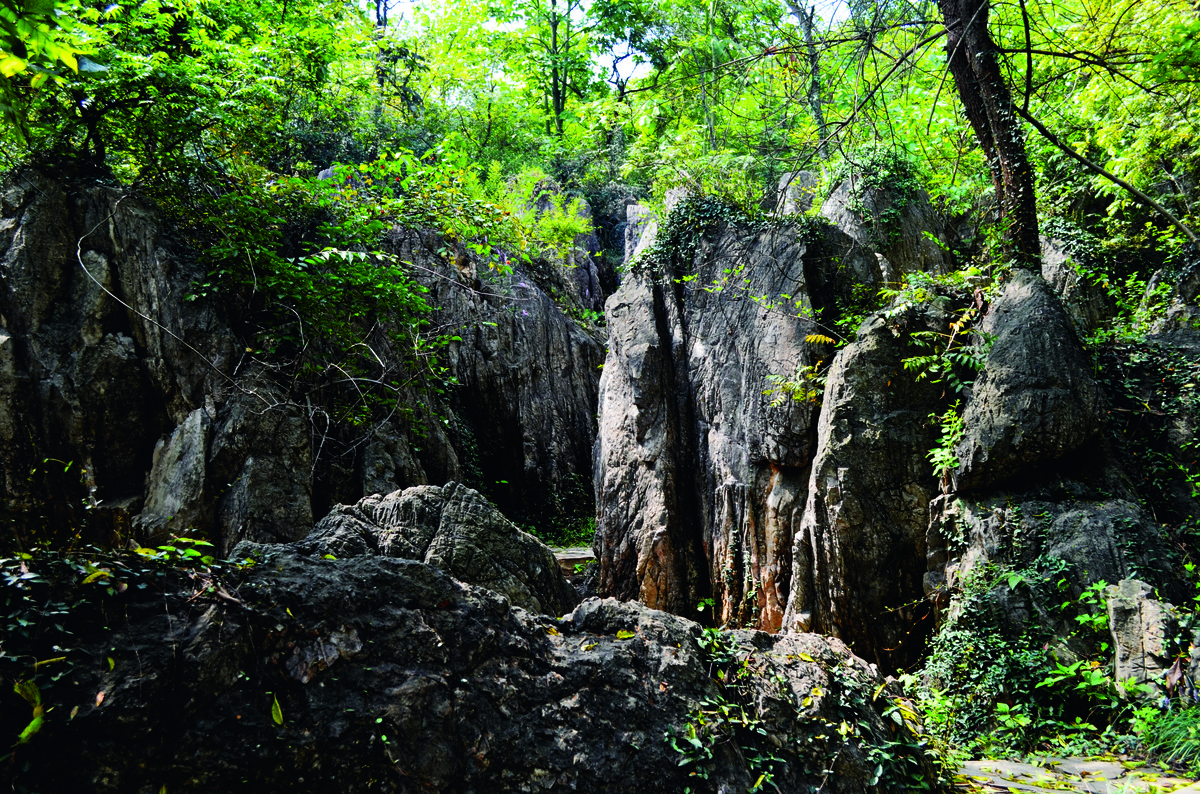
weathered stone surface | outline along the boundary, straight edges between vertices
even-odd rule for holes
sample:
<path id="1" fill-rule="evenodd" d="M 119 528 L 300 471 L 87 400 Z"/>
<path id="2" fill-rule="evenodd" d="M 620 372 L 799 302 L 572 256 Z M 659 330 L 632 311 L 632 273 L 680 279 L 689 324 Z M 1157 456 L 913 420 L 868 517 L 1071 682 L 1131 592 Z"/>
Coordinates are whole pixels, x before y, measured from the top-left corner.
<path id="1" fill-rule="evenodd" d="M 633 204 L 626 208 L 627 217 L 624 233 L 624 264 L 627 270 L 641 244 L 642 239 L 646 234 L 650 225 L 653 221 L 653 215 L 649 208 L 639 204 Z"/>
<path id="2" fill-rule="evenodd" d="M 877 760 L 868 753 L 894 737 L 881 712 L 899 695 L 840 642 L 813 635 L 773 636 L 741 631 L 720 640 L 735 652 L 724 666 L 705 657 L 697 624 L 634 604 L 590 600 L 559 621 L 516 610 L 490 591 L 456 583 L 445 573 L 418 562 L 378 557 L 328 561 L 269 546 L 264 559 L 229 583 L 224 602 L 190 592 L 151 593 L 133 588 L 112 600 L 107 621 L 81 619 L 74 640 L 101 664 L 78 664 L 59 682 L 42 690 L 49 706 L 45 727 L 0 774 L 38 790 L 115 792 L 192 791 L 324 792 L 393 791 L 520 792 L 554 787 L 578 792 L 737 791 L 748 789 L 766 768 L 753 766 L 738 744 L 752 739 L 777 758 L 771 782 L 784 792 L 818 786 L 832 794 L 883 794 L 897 789 L 887 765 L 883 780 L 873 785 Z M 707 701 L 736 696 L 709 676 L 724 668 L 744 670 L 739 679 L 749 715 L 761 721 L 762 734 L 735 729 L 703 742 L 713 752 L 700 779 L 665 739 L 670 731 L 679 736 Z M 28 707 L 7 691 L 0 720 L 7 738 L 28 720 Z M 856 731 L 844 744 L 835 729 L 843 720 Z M 925 765 L 926 780 L 939 792 L 935 773 Z"/>
<path id="3" fill-rule="evenodd" d="M 307 418 L 297 406 L 265 404 L 263 390 L 240 392 L 226 403 L 216 419 L 209 451 L 212 483 L 227 484 L 227 489 L 216 504 L 217 520 L 221 529 L 222 551 L 226 551 L 242 540 L 257 542 L 285 542 L 299 539 L 308 533 L 314 519 L 311 496 L 312 453 Z"/>
<path id="4" fill-rule="evenodd" d="M 1135 502 L 1125 498 L 1102 497 L 1068 480 L 1046 482 L 1044 491 L 1023 494 L 1001 493 L 982 499 L 950 494 L 932 501 L 927 539 L 928 561 L 925 590 L 932 597 L 961 587 L 968 576 L 990 563 L 1011 570 L 1028 568 L 1040 560 L 1061 560 L 1067 564 L 1062 576 L 1077 592 L 1098 582 L 1114 582 L 1137 575 L 1166 587 L 1172 583 L 1167 554 L 1156 525 Z M 1010 618 L 1018 626 L 1035 619 L 1044 622 L 1059 619 L 1047 614 L 1030 612 L 1035 606 L 1028 604 Z M 1064 636 L 1074 626 L 1064 626 Z"/>
<path id="5" fill-rule="evenodd" d="M 1140 684 L 1157 681 L 1175 662 L 1171 641 L 1179 634 L 1178 614 L 1173 606 L 1155 598 L 1154 588 L 1144 582 L 1134 579 L 1124 579 L 1107 589 L 1107 608 L 1110 629 L 1115 647 L 1115 679 L 1123 685 L 1131 679 Z M 1122 685 L 1119 690 L 1128 697 L 1131 693 Z"/>
<path id="6" fill-rule="evenodd" d="M 331 504 L 411 485 L 455 479 L 492 487 L 495 500 L 518 520 L 553 526 L 590 514 L 591 451 L 602 344 L 563 313 L 585 309 L 577 270 L 542 262 L 529 266 L 544 273 L 493 276 L 480 264 L 480 280 L 464 276 L 438 252 L 445 242 L 427 235 L 396 232 L 397 251 L 429 289 L 435 327 L 463 339 L 438 354 L 460 384 L 439 398 L 411 383 L 410 351 L 391 350 L 383 332 L 365 341 L 402 383 L 395 414 L 369 426 L 338 423 L 345 411 L 292 391 L 298 384 L 279 374 L 280 361 L 263 360 L 234 332 L 240 301 L 184 300 L 205 272 L 197 263 L 174 253 L 159 232 L 154 212 L 125 191 L 90 180 L 71 182 L 28 171 L 8 176 L 0 193 L 0 494 L 4 508 L 32 531 L 49 523 L 66 528 L 141 512 L 134 530 L 145 543 L 182 528 L 207 534 L 227 549 L 242 539 L 287 541 L 302 536 Z M 588 305 L 599 305 L 588 271 Z"/>
<path id="7" fill-rule="evenodd" d="M 854 206 L 854 177 L 844 181 L 834 189 L 821 205 L 820 214 L 852 238 L 861 247 L 880 255 L 883 281 L 897 282 L 901 274 L 919 271 L 948 272 L 953 266 L 952 258 L 937 244 L 947 242 L 947 234 L 942 220 L 931 204 L 927 193 L 922 189 L 906 201 L 897 216 L 882 228 L 869 224 Z M 871 217 L 882 217 L 899 199 L 891 191 L 866 189 L 860 203 Z M 874 283 L 876 278 L 868 278 L 865 283 Z M 929 239 L 927 232 L 937 239 Z"/>
<path id="8" fill-rule="evenodd" d="M 212 422 L 202 407 L 191 412 L 167 439 L 160 440 L 155 448 L 144 508 L 134 523 L 148 545 L 155 545 L 171 531 L 180 532 L 195 528 L 208 528 L 211 518 L 205 508 L 210 500 L 206 499 L 208 441 Z"/>
<path id="9" fill-rule="evenodd" d="M 419 486 L 385 495 L 371 495 L 352 506 L 338 506 L 322 519 L 299 547 L 314 554 L 341 557 L 374 554 L 423 561 L 449 573 L 458 580 L 503 594 L 512 604 L 541 614 L 562 615 L 578 602 L 574 591 L 565 579 L 551 548 L 511 523 L 476 491 L 454 482 L 441 486 Z"/>
<path id="10" fill-rule="evenodd" d="M 806 261 L 817 258 L 795 229 L 747 236 L 730 229 L 704 242 L 695 256 L 696 277 L 684 283 L 662 276 L 630 275 L 608 303 L 609 353 L 601 380 L 600 431 L 596 448 L 597 556 L 601 563 L 601 591 L 681 614 L 694 614 L 700 600 L 714 597 L 716 620 L 777 629 L 787 600 L 791 540 L 803 501 L 815 406 L 791 401 L 772 407 L 767 376 L 817 362 L 820 352 L 804 340 L 816 327 L 796 314 L 812 307 L 807 294 Z M 765 306 L 752 298 L 764 295 L 781 306 Z M 721 271 L 735 267 L 735 277 Z"/>
<path id="11" fill-rule="evenodd" d="M 1060 298 L 1078 334 L 1082 337 L 1092 333 L 1113 317 L 1115 310 L 1112 300 L 1102 287 L 1089 280 L 1077 272 L 1068 244 L 1059 239 L 1042 237 L 1042 276 Z"/>
<path id="12" fill-rule="evenodd" d="M 955 489 L 960 492 L 998 485 L 1008 479 L 1061 459 L 1094 437 L 1104 424 L 1104 402 L 1073 327 L 1057 296 L 1041 276 L 1016 268 L 980 325 L 984 332 L 996 335 L 982 372 L 977 379 L 963 413 L 964 435 L 955 452 L 961 464 L 953 473 Z"/>
<path id="13" fill-rule="evenodd" d="M 928 502 L 939 490 L 926 456 L 937 434 L 927 417 L 942 406 L 941 388 L 901 370 L 901 359 L 910 353 L 905 334 L 894 331 L 892 321 L 876 315 L 863 323 L 856 340 L 839 351 L 829 371 L 817 433 L 817 445 L 802 519 L 795 537 L 791 597 L 783 624 L 786 629 L 831 634 L 845 640 L 857 653 L 889 669 L 916 661 L 922 649 L 921 635 L 930 621 L 921 622 L 913 604 L 922 596 Z M 944 326 L 940 313 L 911 318 L 910 330 Z"/>
<path id="14" fill-rule="evenodd" d="M 800 171 L 782 175 L 778 181 L 776 212 L 780 214 L 789 214 L 806 213 L 812 208 L 817 197 L 817 192 L 819 185 L 818 174 L 808 171 Z"/>
<path id="15" fill-rule="evenodd" d="M 597 431 L 596 408 L 604 346 L 598 338 L 569 318 L 547 293 L 569 296 L 570 288 L 561 269 L 545 263 L 506 276 L 480 268 L 482 284 L 478 290 L 452 276 L 450 267 L 429 253 L 427 244 L 416 234 L 399 235 L 394 249 L 400 258 L 422 266 L 430 304 L 439 307 L 433 321 L 448 334 L 461 339 L 446 346 L 440 358 L 459 385 L 450 396 L 452 440 L 438 421 L 427 430 L 432 437 L 409 445 L 422 447 L 424 456 L 432 449 L 449 450 L 456 457 L 443 466 L 425 466 L 427 480 L 397 481 L 384 489 L 382 477 L 371 480 L 381 493 L 413 485 L 454 480 L 479 486 L 505 514 L 518 521 L 547 528 L 555 522 L 565 523 L 591 513 L 591 447 Z M 402 471 L 398 455 L 392 455 L 395 472 Z"/>
<path id="16" fill-rule="evenodd" d="M 833 202 L 829 211 L 846 229 L 810 224 L 752 235 L 729 229 L 708 233 L 691 261 L 674 274 L 632 274 L 607 304 L 611 346 L 601 383 L 599 439 L 596 446 L 597 552 L 601 565 L 601 592 L 641 600 L 655 607 L 687 615 L 709 597 L 715 602 L 711 620 L 779 630 L 793 589 L 791 551 L 809 495 L 810 464 L 816 451 L 816 403 L 770 406 L 768 375 L 788 375 L 801 366 L 814 365 L 830 352 L 805 338 L 828 333 L 838 311 L 910 268 L 943 268 L 945 260 L 935 244 L 936 257 L 914 254 L 924 243 L 898 244 L 895 266 L 866 246 L 870 230 Z M 923 540 L 928 496 L 921 485 L 909 495 L 911 520 L 901 536 Z M 627 238 L 627 258 L 640 256 L 653 241 L 658 226 L 651 220 Z M 904 593 L 919 595 L 924 551 L 916 545 L 906 553 L 914 561 Z M 900 367 L 904 343 L 897 343 L 879 363 L 882 388 Z M 924 195 L 910 202 L 906 222 L 917 225 L 934 216 Z M 931 406 L 925 401 L 911 407 L 914 420 L 923 427 Z M 910 450 L 924 471 L 929 444 L 921 440 Z M 925 240 L 921 230 L 905 228 L 897 240 Z M 873 198 L 881 207 L 890 200 L 881 193 Z M 641 211 L 630 207 L 630 218 L 643 219 Z M 890 464 L 893 457 L 882 449 L 877 453 Z M 839 631 L 826 621 L 820 630 Z M 869 420 L 894 424 L 882 416 Z"/>
<path id="17" fill-rule="evenodd" d="M 0 257 L 0 337 L 4 337 L 5 386 L 0 394 L 0 427 L 6 438 L 0 450 L 4 506 L 36 522 L 35 515 L 49 511 L 56 523 L 83 523 L 72 511 L 86 498 L 91 505 L 140 500 L 156 441 L 186 416 L 205 392 L 215 390 L 222 378 L 209 364 L 228 364 L 232 344 L 212 307 L 201 301 L 185 303 L 182 295 L 201 272 L 166 251 L 148 209 L 119 190 L 91 181 L 76 190 L 29 169 L 5 179 Z M 190 351 L 180 339 L 205 350 L 208 361 Z M 56 472 L 42 462 L 58 460 Z"/>

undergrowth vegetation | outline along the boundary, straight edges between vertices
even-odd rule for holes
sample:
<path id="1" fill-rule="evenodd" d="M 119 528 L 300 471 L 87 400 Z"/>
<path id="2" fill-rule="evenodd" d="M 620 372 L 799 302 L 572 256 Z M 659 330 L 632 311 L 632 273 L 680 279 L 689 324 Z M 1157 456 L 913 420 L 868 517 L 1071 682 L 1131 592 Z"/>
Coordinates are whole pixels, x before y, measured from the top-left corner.
<path id="1" fill-rule="evenodd" d="M 750 772 L 750 792 L 784 790 L 790 781 L 807 781 L 795 790 L 817 794 L 836 773 L 840 756 L 856 752 L 850 747 L 858 743 L 866 755 L 870 772 L 866 785 L 881 791 L 936 791 L 935 757 L 930 753 L 920 716 L 907 699 L 882 694 L 886 685 L 874 687 L 850 664 L 837 664 L 828 670 L 829 686 L 817 685 L 797 700 L 788 677 L 767 657 L 729 632 L 704 628 L 698 642 L 716 692 L 691 713 L 681 728 L 669 730 L 664 738 L 677 755 L 677 764 L 698 782 L 685 791 L 700 791 L 717 766 L 737 760 Z M 878 706 L 883 713 L 882 725 L 863 718 Z M 789 662 L 816 664 L 816 659 L 803 651 Z M 778 733 L 792 718 L 799 728 L 782 737 Z"/>
<path id="2" fill-rule="evenodd" d="M 1016 224 L 992 142 L 971 126 L 946 82 L 945 19 L 918 3 L 854 2 L 835 12 L 778 2 L 599 0 L 586 4 L 453 2 L 365 7 L 321 0 L 86 4 L 70 0 L 0 1 L 0 166 L 37 166 L 77 178 L 124 183 L 163 209 L 204 269 L 188 297 L 224 308 L 238 326 L 240 361 L 278 376 L 283 402 L 304 412 L 317 436 L 345 429 L 344 450 L 354 450 L 372 423 L 389 422 L 419 440 L 430 423 L 467 438 L 447 409 L 456 386 L 442 355 L 465 331 L 440 324 L 415 247 L 472 291 L 518 278 L 577 273 L 580 237 L 596 233 L 615 289 L 630 204 L 642 200 L 659 213 L 657 236 L 622 276 L 661 278 L 681 290 L 718 291 L 804 321 L 812 355 L 769 378 L 769 401 L 820 405 L 833 359 L 868 317 L 880 316 L 908 348 L 895 374 L 938 387 L 930 474 L 950 491 L 971 390 L 995 341 L 981 330 Z M 1056 1 L 985 5 L 1000 56 L 1026 55 L 1017 104 L 1032 126 L 1008 130 L 1027 158 L 1045 236 L 1063 242 L 1090 324 L 1079 328 L 1109 402 L 1105 443 L 1119 456 L 1139 501 L 1170 543 L 1174 572 L 1200 563 L 1200 349 L 1166 345 L 1155 333 L 1196 323 L 1165 318 L 1200 265 L 1193 241 L 1200 170 L 1200 35 L 1193 6 L 1180 0 Z M 955 585 L 924 669 L 910 680 L 924 701 L 928 730 L 948 755 L 1151 749 L 1172 762 L 1195 765 L 1196 709 L 1178 699 L 1165 715 L 1142 705 L 1113 677 L 1100 582 L 1076 589 L 1063 560 L 1040 553 L 978 568 Z M 66 592 L 114 593 L 177 575 L 202 588 L 213 563 L 195 542 L 151 551 L 136 565 L 105 550 L 80 548 L 78 526 L 56 516 L 1 543 L 6 610 L 0 669 L 36 717 L 73 652 L 59 616 L 92 609 Z M 845 184 L 846 209 L 868 227 L 869 257 L 897 242 L 900 220 L 924 188 L 947 224 L 941 248 L 956 267 L 946 274 L 907 272 L 878 292 L 851 270 L 843 253 L 819 249 L 827 224 L 817 211 L 777 218 L 779 179 L 810 171 L 823 198 Z M 705 643 L 721 694 L 672 739 L 683 763 L 701 779 L 716 747 L 733 746 L 761 772 L 755 788 L 768 788 L 777 763 L 743 681 L 753 663 L 750 653 L 708 634 Z M 741 260 L 701 280 L 699 256 L 725 230 L 740 236 L 791 233 L 832 287 L 815 308 L 798 290 L 753 295 Z M 595 527 L 588 481 L 545 496 L 556 517 L 533 528 L 552 543 L 588 542 Z M 47 460 L 22 476 L 97 501 L 93 483 L 68 462 Z M 877 746 L 877 784 L 919 785 L 906 777 L 911 745 Z M 847 736 L 835 720 L 804 737 L 822 770 Z M 546 290 L 588 334 L 602 332 L 603 315 Z M 464 468 L 494 495 L 509 483 L 465 454 Z M 1192 637 L 1180 635 L 1170 651 L 1183 661 Z M 1006 618 L 1014 608 L 1031 617 L 1018 632 Z M 1074 79 L 1080 52 L 1088 53 L 1086 79 Z M 1181 608 L 1186 629 L 1197 623 L 1190 603 Z M 910 325 L 917 316 L 934 317 L 939 327 Z M 846 684 L 843 705 L 863 694 Z"/>

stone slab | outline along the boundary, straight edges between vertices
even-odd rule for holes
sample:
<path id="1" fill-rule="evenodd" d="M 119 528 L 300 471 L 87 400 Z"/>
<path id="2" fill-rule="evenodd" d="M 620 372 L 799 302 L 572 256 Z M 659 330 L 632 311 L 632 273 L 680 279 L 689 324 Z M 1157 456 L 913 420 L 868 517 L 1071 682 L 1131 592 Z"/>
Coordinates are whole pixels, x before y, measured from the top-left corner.
<path id="1" fill-rule="evenodd" d="M 1200 794 L 1200 786 L 1191 781 L 1140 763 L 1107 759 L 1060 758 L 1047 757 L 1035 764 L 998 760 L 979 760 L 966 762 L 956 779 L 957 790 L 974 794 L 999 794 L 1003 792 L 1073 792 L 1080 794 Z"/>

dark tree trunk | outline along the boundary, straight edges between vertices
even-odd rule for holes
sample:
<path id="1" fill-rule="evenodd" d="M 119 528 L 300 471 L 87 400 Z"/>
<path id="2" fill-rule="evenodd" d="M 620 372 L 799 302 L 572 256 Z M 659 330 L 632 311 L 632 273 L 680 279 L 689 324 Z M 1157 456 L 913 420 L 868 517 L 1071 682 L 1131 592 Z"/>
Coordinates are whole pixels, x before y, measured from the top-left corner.
<path id="1" fill-rule="evenodd" d="M 1013 261 L 1020 266 L 1037 268 L 1040 261 L 1040 246 L 1033 175 L 1026 153 L 1024 134 L 1009 90 L 1001 71 L 996 45 L 988 30 L 989 0 L 938 0 L 947 32 L 948 64 L 968 118 L 989 163 L 1000 209 L 1002 223 L 1007 224 L 1006 235 Z"/>
<path id="2" fill-rule="evenodd" d="M 819 139 L 818 148 L 818 156 L 823 160 L 828 159 L 828 133 L 826 121 L 823 112 L 821 93 L 820 63 L 814 35 L 815 5 L 805 9 L 795 0 L 788 0 L 789 8 L 799 23 L 803 32 L 806 50 L 809 62 L 810 76 L 807 98 L 818 132 Z"/>
<path id="3" fill-rule="evenodd" d="M 563 122 L 567 90 L 567 66 L 562 54 L 559 50 L 559 34 L 560 18 L 557 8 L 556 0 L 551 0 L 551 15 L 550 19 L 551 39 L 550 55 L 551 59 L 551 96 L 554 118 L 555 133 L 561 139 L 564 133 Z"/>

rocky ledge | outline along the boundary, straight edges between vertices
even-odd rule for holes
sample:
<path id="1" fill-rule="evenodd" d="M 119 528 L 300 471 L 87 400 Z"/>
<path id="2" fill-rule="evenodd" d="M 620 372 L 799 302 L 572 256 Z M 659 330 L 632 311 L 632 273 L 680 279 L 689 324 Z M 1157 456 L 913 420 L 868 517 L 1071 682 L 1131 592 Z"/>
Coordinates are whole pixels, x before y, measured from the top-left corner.
<path id="1" fill-rule="evenodd" d="M 255 564 L 223 573 L 186 576 L 150 564 L 109 567 L 109 577 L 75 587 L 88 601 L 69 615 L 72 649 L 58 664 L 58 680 L 39 675 L 46 722 L 17 752 L 3 774 L 19 790 L 137 792 L 215 791 L 298 792 L 535 791 L 551 787 L 578 792 L 743 791 L 769 780 L 782 791 L 875 792 L 899 790 L 908 775 L 936 781 L 913 730 L 912 712 L 898 690 L 837 640 L 810 634 L 775 636 L 755 631 L 720 633 L 638 604 L 591 598 L 560 619 L 524 611 L 490 590 L 463 584 L 423 562 L 379 556 L 332 560 L 268 546 Z M 29 719 L 29 706 L 8 691 L 0 704 L 5 729 Z M 27 653 L 12 634 L 4 640 L 9 654 Z"/>

